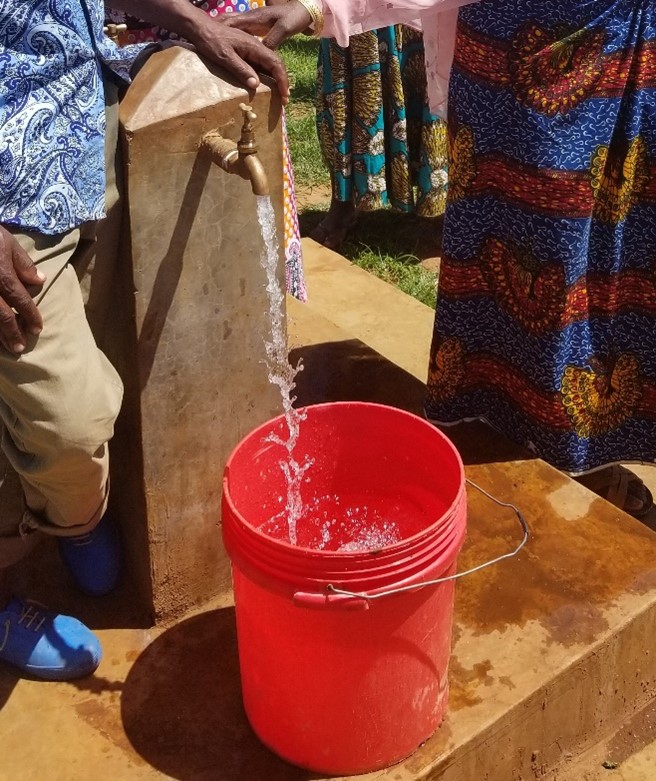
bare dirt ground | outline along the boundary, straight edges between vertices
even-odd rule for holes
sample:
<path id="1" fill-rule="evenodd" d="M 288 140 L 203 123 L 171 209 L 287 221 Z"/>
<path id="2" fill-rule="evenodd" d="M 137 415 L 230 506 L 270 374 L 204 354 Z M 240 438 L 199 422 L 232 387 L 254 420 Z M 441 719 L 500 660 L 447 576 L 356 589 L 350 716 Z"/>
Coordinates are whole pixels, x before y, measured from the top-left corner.
<path id="1" fill-rule="evenodd" d="M 296 197 L 299 210 L 324 206 L 327 208 L 330 203 L 331 197 L 331 188 L 329 184 L 322 184 L 311 186 L 296 186 Z"/>

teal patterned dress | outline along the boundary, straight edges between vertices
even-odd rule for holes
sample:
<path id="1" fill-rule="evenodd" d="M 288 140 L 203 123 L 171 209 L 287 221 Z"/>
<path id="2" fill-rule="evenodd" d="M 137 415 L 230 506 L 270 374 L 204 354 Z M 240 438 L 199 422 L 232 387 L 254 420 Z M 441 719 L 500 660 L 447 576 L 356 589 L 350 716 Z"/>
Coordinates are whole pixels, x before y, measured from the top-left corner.
<path id="1" fill-rule="evenodd" d="M 371 210 L 390 205 L 397 210 L 432 217 L 442 214 L 446 205 L 447 163 L 446 133 L 444 123 L 430 113 L 427 105 L 423 39 L 420 33 L 401 25 L 352 36 L 348 48 L 339 47 L 333 40 L 322 40 L 319 58 L 317 98 L 317 125 L 323 155 L 331 173 L 334 200 L 351 201 L 360 209 Z"/>

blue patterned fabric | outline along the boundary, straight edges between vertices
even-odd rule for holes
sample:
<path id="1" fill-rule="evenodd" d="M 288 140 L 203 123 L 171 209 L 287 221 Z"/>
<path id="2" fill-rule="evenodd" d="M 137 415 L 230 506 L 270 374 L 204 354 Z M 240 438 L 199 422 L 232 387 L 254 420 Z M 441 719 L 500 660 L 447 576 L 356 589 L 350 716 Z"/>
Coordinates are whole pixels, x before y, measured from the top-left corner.
<path id="1" fill-rule="evenodd" d="M 104 155 L 105 116 L 104 111 L 103 67 L 127 83 L 132 64 L 143 46 L 132 46 L 121 49 L 103 34 L 104 5 L 100 0 L 0 0 L 0 223 L 48 234 L 63 233 L 84 222 L 103 217 L 105 184 Z"/>
<path id="2" fill-rule="evenodd" d="M 444 225 L 443 254 L 428 388 L 427 415 L 445 424 L 479 417 L 555 466 L 578 474 L 618 461 L 656 461 L 656 6 L 652 0 L 484 0 L 461 10 L 454 67 L 450 87 L 449 132 L 451 143 L 449 198 Z"/>

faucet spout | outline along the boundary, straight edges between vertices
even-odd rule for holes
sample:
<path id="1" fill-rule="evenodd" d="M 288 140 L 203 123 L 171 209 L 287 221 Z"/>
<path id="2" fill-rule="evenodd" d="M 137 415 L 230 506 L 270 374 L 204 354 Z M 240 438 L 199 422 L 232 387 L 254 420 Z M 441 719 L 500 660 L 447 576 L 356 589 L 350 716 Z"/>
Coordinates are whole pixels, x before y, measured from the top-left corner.
<path id="1" fill-rule="evenodd" d="M 258 196 L 268 196 L 270 192 L 268 178 L 261 160 L 257 154 L 251 154 L 240 156 L 240 161 L 247 173 L 247 176 L 250 180 L 253 193 Z"/>

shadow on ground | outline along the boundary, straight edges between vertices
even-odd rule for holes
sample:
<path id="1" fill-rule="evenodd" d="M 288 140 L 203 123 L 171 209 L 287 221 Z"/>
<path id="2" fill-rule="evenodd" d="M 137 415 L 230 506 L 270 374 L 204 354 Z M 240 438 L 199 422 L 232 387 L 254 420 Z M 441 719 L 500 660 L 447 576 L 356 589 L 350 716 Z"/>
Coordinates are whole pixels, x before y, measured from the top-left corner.
<path id="1" fill-rule="evenodd" d="M 360 401 L 384 404 L 400 408 L 423 417 L 425 394 L 425 384 L 357 339 L 327 342 L 296 348 L 290 352 L 290 361 L 295 365 L 301 358 L 305 368 L 297 377 L 297 406 L 303 406 L 325 402 L 348 401 Z M 483 423 L 473 422 L 442 429 L 458 448 L 466 465 L 530 459 L 535 457 Z"/>
<path id="2" fill-rule="evenodd" d="M 425 385 L 413 376 L 386 359 L 358 339 L 328 342 L 290 350 L 290 362 L 294 365 L 302 358 L 304 369 L 297 375 L 296 384 L 297 402 L 300 406 L 339 401 L 363 401 L 385 404 L 420 414 L 423 407 Z"/>
<path id="3" fill-rule="evenodd" d="M 442 227 L 442 218 L 424 218 L 411 214 L 403 214 L 387 208 L 370 212 L 360 212 L 355 226 L 340 250 L 340 254 L 350 259 L 365 246 L 377 254 L 391 256 L 410 265 L 416 264 L 425 259 L 441 255 Z M 302 211 L 299 217 L 302 236 L 308 236 L 326 214 L 325 210 L 311 206 Z"/>
<path id="4" fill-rule="evenodd" d="M 280 761 L 262 745 L 249 727 L 242 705 L 238 663 L 234 608 L 206 612 L 186 620 L 166 631 L 151 644 L 136 661 L 124 685 L 121 708 L 124 729 L 133 747 L 146 762 L 169 777 L 183 781 L 243 781 L 247 779 L 266 781 L 309 781 L 317 776 Z"/>

